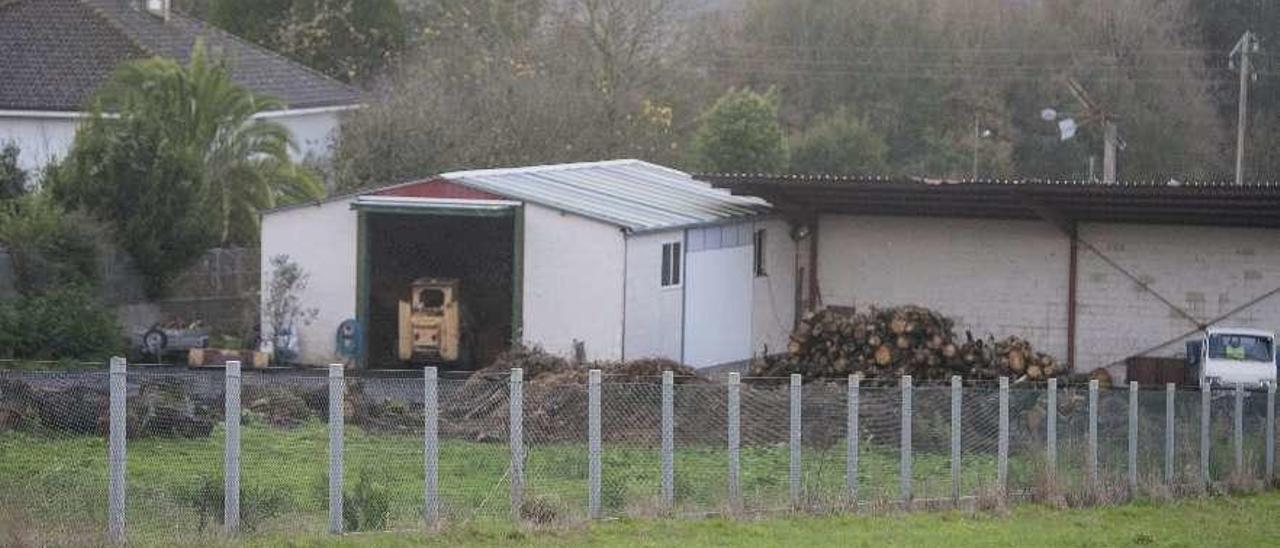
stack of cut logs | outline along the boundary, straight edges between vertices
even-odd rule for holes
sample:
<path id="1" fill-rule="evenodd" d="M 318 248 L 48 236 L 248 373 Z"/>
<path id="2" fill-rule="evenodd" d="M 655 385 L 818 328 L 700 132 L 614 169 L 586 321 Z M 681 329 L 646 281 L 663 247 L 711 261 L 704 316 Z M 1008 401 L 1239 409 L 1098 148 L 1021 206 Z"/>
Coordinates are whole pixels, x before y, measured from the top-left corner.
<path id="1" fill-rule="evenodd" d="M 846 308 L 834 307 L 806 314 L 791 337 L 787 355 L 756 362 L 751 371 L 752 376 L 771 377 L 799 373 L 808 378 L 838 378 L 857 373 L 867 378 L 896 378 L 906 374 L 922 380 L 939 380 L 955 375 L 977 379 L 992 379 L 1007 375 L 1016 381 L 1039 381 L 1065 374 L 1065 368 L 1052 357 L 1035 351 L 1027 340 L 1011 336 L 997 341 L 992 337 L 975 339 L 968 331 L 963 341 L 957 341 L 953 320 L 926 308 L 915 306 L 872 308 L 859 312 Z"/>

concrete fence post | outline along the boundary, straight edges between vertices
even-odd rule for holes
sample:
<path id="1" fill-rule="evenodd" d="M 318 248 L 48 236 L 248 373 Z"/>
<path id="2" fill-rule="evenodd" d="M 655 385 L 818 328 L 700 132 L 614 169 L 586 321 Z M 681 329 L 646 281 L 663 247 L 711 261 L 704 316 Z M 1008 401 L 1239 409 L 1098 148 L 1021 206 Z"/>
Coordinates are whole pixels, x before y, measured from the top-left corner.
<path id="1" fill-rule="evenodd" d="M 1088 387 L 1088 409 L 1087 442 L 1087 472 L 1090 489 L 1095 489 L 1099 488 L 1099 468 L 1098 425 L 1099 380 L 1090 380 Z"/>
<path id="2" fill-rule="evenodd" d="M 1275 418 L 1276 396 L 1276 383 L 1269 383 L 1267 386 L 1267 401 L 1265 441 L 1266 445 L 1265 452 L 1265 481 L 1269 486 L 1275 479 L 1275 446 L 1276 442 L 1275 433 L 1276 423 Z"/>
<path id="3" fill-rule="evenodd" d="M 343 364 L 330 364 L 329 369 L 329 381 L 328 385 L 329 399 L 328 405 L 329 425 L 329 533 L 334 534 L 341 534 L 344 528 L 343 517 L 343 479 L 344 468 L 343 459 L 344 441 L 345 391 L 344 368 Z"/>
<path id="4" fill-rule="evenodd" d="M 1172 488 L 1175 481 L 1175 444 L 1176 428 L 1175 417 L 1177 387 L 1175 383 L 1166 383 L 1165 425 L 1165 483 Z"/>
<path id="5" fill-rule="evenodd" d="M 1233 432 L 1234 470 L 1238 477 L 1243 478 L 1245 477 L 1243 450 L 1243 411 L 1244 389 L 1242 385 L 1237 384 L 1234 391 Z"/>
<path id="6" fill-rule="evenodd" d="M 847 426 L 846 485 L 849 499 L 855 512 L 858 508 L 859 488 L 859 466 L 860 444 L 859 420 L 860 410 L 860 390 L 861 374 L 857 374 L 848 376 L 847 395 Z"/>
<path id="7" fill-rule="evenodd" d="M 439 445 L 438 438 L 439 406 L 438 371 L 436 367 L 425 367 L 423 371 L 424 433 L 424 520 L 428 526 L 436 526 L 439 522 L 439 512 L 440 504 L 438 490 L 439 473 L 438 460 Z"/>
<path id="8" fill-rule="evenodd" d="M 672 371 L 664 371 L 662 378 L 662 401 L 661 464 L 663 507 L 666 512 L 674 511 L 674 375 Z"/>
<path id="9" fill-rule="evenodd" d="M 1210 433 L 1212 409 L 1211 411 L 1212 387 L 1210 383 L 1204 382 L 1201 386 L 1200 438 L 1200 478 L 1202 487 L 1207 489 L 1211 483 L 1210 466 L 1211 432 Z"/>
<path id="10" fill-rule="evenodd" d="M 108 523 L 108 531 L 110 539 L 117 544 L 123 544 L 125 540 L 126 481 L 125 472 L 127 459 L 126 455 L 127 417 L 126 411 L 127 385 L 127 371 L 126 360 L 121 357 L 114 357 L 110 359 L 109 380 L 109 405 L 108 504 L 109 508 Z"/>
<path id="11" fill-rule="evenodd" d="M 1138 468 L 1137 464 L 1138 444 L 1138 404 L 1139 384 L 1135 381 L 1130 381 L 1129 388 L 1128 431 L 1128 483 L 1131 497 L 1137 496 L 1138 480 Z"/>
<path id="12" fill-rule="evenodd" d="M 728 374 L 727 397 L 728 412 L 727 421 L 728 477 L 728 497 L 731 510 L 736 511 L 740 510 L 740 479 L 739 475 L 740 465 L 739 456 L 740 436 L 740 373 L 732 372 Z"/>
<path id="13" fill-rule="evenodd" d="M 799 509 L 801 504 L 802 428 L 802 377 L 798 374 L 792 374 L 790 378 L 789 417 L 789 496 L 792 509 Z"/>
<path id="14" fill-rule="evenodd" d="M 588 514 L 591 519 L 599 519 L 601 515 L 601 458 L 602 454 L 601 409 L 601 370 L 592 368 L 589 372 L 588 395 L 588 481 L 589 485 Z"/>
<path id="15" fill-rule="evenodd" d="M 912 376 L 902 376 L 901 381 L 901 417 L 900 440 L 900 491 L 902 504 L 905 509 L 909 509 L 912 501 L 912 466 L 913 462 L 912 447 L 912 412 L 913 408 L 912 395 Z"/>
<path id="16" fill-rule="evenodd" d="M 1058 414 L 1057 395 L 1057 378 L 1050 378 L 1047 382 L 1046 427 L 1046 463 L 1048 478 L 1051 485 L 1055 485 L 1057 477 L 1057 418 Z"/>
<path id="17" fill-rule="evenodd" d="M 998 440 L 997 482 L 1000 495 L 1002 499 L 1006 496 L 1008 484 L 1009 422 L 1009 377 L 999 377 L 999 407 Z"/>
<path id="18" fill-rule="evenodd" d="M 523 430 L 523 368 L 513 368 L 510 373 L 509 388 L 509 437 L 510 461 L 510 509 L 512 520 L 517 523 L 522 520 L 522 507 L 524 483 L 524 453 Z"/>
<path id="19" fill-rule="evenodd" d="M 228 361 L 225 365 L 225 390 L 224 413 L 225 436 L 224 447 L 224 528 L 227 533 L 234 534 L 239 530 L 240 520 L 240 475 L 241 425 L 241 363 L 237 361 Z"/>
<path id="20" fill-rule="evenodd" d="M 961 494 L 961 464 L 962 414 L 962 382 L 960 376 L 951 376 L 951 413 L 950 436 L 951 440 L 950 447 L 951 460 L 950 464 L 951 486 L 951 492 L 953 504 L 958 506 Z"/>

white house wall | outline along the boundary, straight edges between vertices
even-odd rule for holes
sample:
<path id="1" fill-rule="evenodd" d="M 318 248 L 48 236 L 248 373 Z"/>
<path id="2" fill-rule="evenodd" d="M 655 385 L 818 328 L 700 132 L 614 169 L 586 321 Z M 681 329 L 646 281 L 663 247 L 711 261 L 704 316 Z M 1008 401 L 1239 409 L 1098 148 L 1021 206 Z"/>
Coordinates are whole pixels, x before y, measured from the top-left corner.
<path id="1" fill-rule="evenodd" d="M 913 304 L 929 307 L 956 319 L 959 334 L 971 329 L 975 337 L 1016 335 L 1027 338 L 1040 350 L 1066 360 L 1069 239 L 1046 222 L 910 217 L 823 215 L 819 224 L 819 288 L 823 304 L 863 307 Z"/>
<path id="2" fill-rule="evenodd" d="M 337 329 L 341 321 L 356 317 L 358 215 L 351 208 L 352 199 L 344 199 L 313 206 L 304 206 L 263 215 L 261 235 L 261 256 L 263 275 L 262 303 L 264 311 L 271 274 L 270 259 L 276 255 L 286 254 L 310 276 L 306 288 L 300 295 L 303 308 L 315 308 L 318 313 L 315 322 L 299 328 L 301 358 L 304 363 L 321 364 L 333 362 L 337 359 L 334 342 Z M 264 338 L 270 336 L 270 327 L 264 314 L 262 321 Z"/>
<path id="3" fill-rule="evenodd" d="M 298 150 L 290 152 L 294 161 L 309 158 L 329 158 L 331 145 L 336 137 L 340 121 L 340 113 L 331 110 L 309 111 L 286 111 L 268 118 L 283 125 L 290 131 Z"/>
<path id="4" fill-rule="evenodd" d="M 24 170 L 33 171 L 44 167 L 53 161 L 62 158 L 71 148 L 78 125 L 85 118 L 79 113 L 51 113 L 47 115 L 19 115 L 0 115 L 0 147 L 9 142 L 17 143 L 20 148 L 19 165 Z M 278 122 L 289 130 L 298 148 L 290 153 L 294 160 L 329 157 L 331 145 L 338 129 L 340 112 L 329 109 L 287 111 L 269 114 L 262 117 Z"/>
<path id="5" fill-rule="evenodd" d="M 537 345 L 550 352 L 567 356 L 572 355 L 574 340 L 584 342 L 588 359 L 620 360 L 622 353 L 623 320 L 624 238 L 622 231 L 616 226 L 527 203 L 524 210 L 524 246 L 522 338 L 526 344 Z"/>
<path id="6" fill-rule="evenodd" d="M 765 230 L 765 275 L 754 277 L 752 299 L 752 354 L 759 355 L 766 352 L 770 354 L 785 353 L 793 325 L 795 305 L 796 245 L 791 238 L 788 223 L 782 219 L 767 219 L 755 223 L 755 230 Z"/>
<path id="7" fill-rule="evenodd" d="M 662 287 L 661 282 L 663 244 L 684 241 L 684 230 L 674 230 L 666 232 L 629 236 L 626 243 L 626 260 L 625 359 L 660 357 L 677 361 L 681 360 L 684 286 Z"/>
<path id="8" fill-rule="evenodd" d="M 1079 236 L 1201 322 L 1211 320 L 1280 287 L 1280 230 L 1263 229 L 1107 224 L 1081 224 Z M 1110 365 L 1130 355 L 1172 339 L 1176 341 L 1150 354 L 1171 357 L 1185 352 L 1181 336 L 1195 327 L 1129 278 L 1083 247 L 1079 252 L 1078 275 L 1078 363 L 1083 370 Z M 1226 319 L 1217 325 L 1280 330 L 1280 296 L 1273 296 Z"/>
<path id="9" fill-rule="evenodd" d="M 71 146 L 79 119 L 67 117 L 28 117 L 0 116 L 0 147 L 12 142 L 20 146 L 19 167 L 31 173 L 62 157 Z"/>
<path id="10" fill-rule="evenodd" d="M 743 361 L 751 358 L 753 327 L 752 310 L 754 287 L 752 232 L 752 223 L 739 224 L 692 229 L 687 232 L 687 251 L 684 276 L 685 294 L 684 363 L 694 367 L 705 367 Z"/>

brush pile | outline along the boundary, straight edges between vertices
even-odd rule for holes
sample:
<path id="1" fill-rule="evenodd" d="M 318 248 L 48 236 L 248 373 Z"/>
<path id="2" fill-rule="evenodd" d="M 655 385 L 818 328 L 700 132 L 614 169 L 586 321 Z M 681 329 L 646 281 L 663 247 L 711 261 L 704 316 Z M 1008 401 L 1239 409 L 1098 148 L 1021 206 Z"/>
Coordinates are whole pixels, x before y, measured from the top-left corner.
<path id="1" fill-rule="evenodd" d="M 791 337 L 787 355 L 758 362 L 752 367 L 751 376 L 776 377 L 798 372 L 808 379 L 839 378 L 860 372 L 865 378 L 895 379 L 906 374 L 920 380 L 942 380 L 956 374 L 969 379 L 991 379 L 1007 376 L 1019 381 L 1040 381 L 1065 374 L 1065 368 L 1051 356 L 1036 351 L 1028 341 L 1017 337 L 976 339 L 967 331 L 963 341 L 954 333 L 954 320 L 919 305 L 884 308 L 870 308 L 862 312 L 834 307 L 807 314 Z"/>

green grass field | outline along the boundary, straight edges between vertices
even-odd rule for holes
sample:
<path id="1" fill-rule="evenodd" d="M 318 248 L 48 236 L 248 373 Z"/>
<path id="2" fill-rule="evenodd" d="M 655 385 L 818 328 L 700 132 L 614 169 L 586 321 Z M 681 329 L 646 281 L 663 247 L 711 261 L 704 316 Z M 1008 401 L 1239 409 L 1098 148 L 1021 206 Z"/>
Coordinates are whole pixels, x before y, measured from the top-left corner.
<path id="1" fill-rule="evenodd" d="M 623 520 L 576 527 L 541 530 L 520 529 L 509 526 L 460 528 L 437 533 L 394 533 L 349 535 L 340 539 L 317 536 L 301 538 L 264 537 L 246 543 L 253 546 L 364 546 L 387 547 L 432 546 L 586 546 L 617 547 L 678 546 L 689 548 L 720 546 L 897 546 L 962 548 L 972 546 L 1151 546 L 1174 547 L 1275 545 L 1280 535 L 1280 494 L 1270 493 L 1253 496 L 1185 499 L 1164 504 L 1143 503 L 1101 508 L 1059 510 L 1037 505 L 1020 506 L 1005 514 L 951 512 L 880 516 L 782 517 L 759 520 Z"/>
<path id="2" fill-rule="evenodd" d="M 97 436 L 10 432 L 0 435 L 0 509 L 43 543 L 96 543 L 105 529 L 107 480 L 105 440 Z M 128 524 L 130 539 L 143 544 L 164 544 L 178 540 L 201 543 L 217 537 L 222 501 L 223 429 L 219 424 L 208 439 L 145 438 L 128 441 Z M 273 539 L 323 534 L 327 523 L 327 477 L 328 441 L 326 425 L 314 420 L 290 430 L 250 422 L 242 430 L 242 521 L 251 538 Z M 372 503 L 348 503 L 348 507 L 368 508 L 387 519 L 364 528 L 371 530 L 421 530 L 423 473 L 420 436 L 374 433 L 350 426 L 345 437 L 346 493 L 373 492 Z M 475 541 L 500 540 L 510 533 L 508 444 L 446 440 L 440 446 L 440 494 L 449 537 L 476 534 Z M 564 528 L 585 522 L 587 458 L 583 444 L 531 444 L 526 465 L 526 509 Z M 636 518 L 656 516 L 660 497 L 660 466 L 657 448 L 606 443 L 603 459 L 603 504 L 609 517 Z M 679 447 L 675 456 L 677 516 L 700 518 L 721 513 L 727 508 L 726 453 L 718 446 Z M 785 515 L 788 508 L 788 449 L 783 445 L 749 445 L 742 449 L 741 476 L 744 508 L 753 515 Z M 806 504 L 820 513 L 845 508 L 844 443 L 827 448 L 805 447 L 803 464 Z M 881 510 L 893 507 L 899 495 L 899 462 L 896 448 L 865 444 L 859 459 L 862 500 Z M 533 535 L 535 542 L 556 542 L 556 535 L 569 534 L 569 542 L 589 542 L 597 534 L 623 542 L 627 535 L 645 535 L 652 527 L 673 528 L 695 538 L 726 526 L 722 521 L 637 521 L 571 533 Z M 913 491 L 918 499 L 945 498 L 950 494 L 950 462 L 947 454 L 917 450 L 914 455 Z M 967 454 L 962 475 L 962 491 L 967 494 L 988 494 L 995 475 L 995 460 L 988 454 Z M 1014 449 L 1009 479 L 1014 490 L 1033 490 L 1041 460 L 1037 450 Z M 1078 477 L 1082 459 L 1064 450 L 1059 465 L 1062 478 Z M 806 519 L 778 521 L 778 528 L 806 529 Z M 914 517 L 910 519 L 968 522 L 960 517 Z M 857 518 L 839 518 L 832 523 L 861 523 Z M 992 522 L 985 518 L 970 523 L 974 527 Z M 385 537 L 393 545 L 402 537 Z"/>

